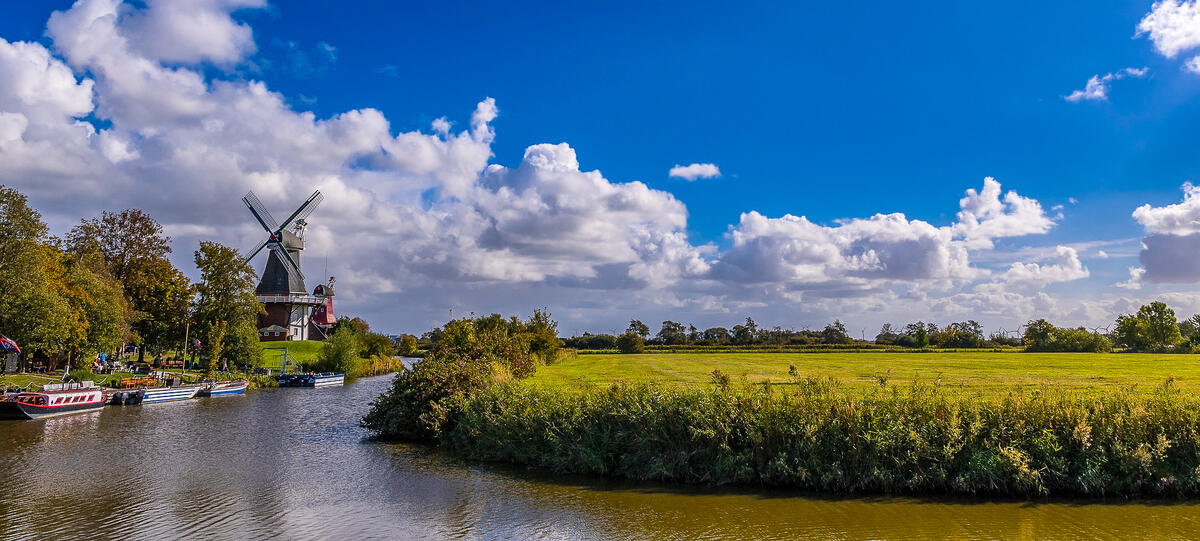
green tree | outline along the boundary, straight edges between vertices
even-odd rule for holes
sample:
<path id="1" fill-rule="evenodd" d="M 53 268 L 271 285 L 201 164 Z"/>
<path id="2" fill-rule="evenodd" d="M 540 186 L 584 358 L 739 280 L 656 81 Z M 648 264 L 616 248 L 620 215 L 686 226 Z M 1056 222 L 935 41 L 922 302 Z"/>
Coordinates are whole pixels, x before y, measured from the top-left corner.
<path id="1" fill-rule="evenodd" d="M 217 319 L 208 326 L 206 335 L 206 345 L 208 356 L 208 360 L 206 364 L 206 374 L 209 379 L 213 378 L 217 369 L 221 364 L 221 358 L 224 351 L 224 342 L 226 337 L 227 325 L 225 321 Z"/>
<path id="2" fill-rule="evenodd" d="M 324 343 L 318 357 L 316 369 L 322 371 L 332 371 L 344 373 L 350 372 L 359 360 L 362 346 L 359 334 L 345 330 L 334 333 Z"/>
<path id="3" fill-rule="evenodd" d="M 398 355 L 405 356 L 412 356 L 418 351 L 418 340 L 414 335 L 402 334 L 396 341 L 396 351 Z"/>
<path id="4" fill-rule="evenodd" d="M 58 351 L 67 345 L 72 328 L 77 328 L 75 312 L 67 301 L 66 273 L 58 250 L 46 244 L 47 229 L 38 212 L 30 207 L 25 196 L 15 189 L 0 186 L 0 333 L 18 342 L 23 348 L 22 356 L 26 357 L 35 351 Z"/>
<path id="5" fill-rule="evenodd" d="M 636 333 L 627 330 L 626 332 L 617 337 L 616 345 L 618 350 L 624 354 L 629 354 L 642 353 L 644 350 L 644 339 Z"/>
<path id="6" fill-rule="evenodd" d="M 629 325 L 626 330 L 627 333 L 632 333 L 640 337 L 644 340 L 649 336 L 650 332 L 649 327 L 639 320 L 634 319 L 630 321 Z"/>
<path id="7" fill-rule="evenodd" d="M 248 263 L 235 249 L 213 242 L 203 241 L 195 254 L 195 262 L 202 278 L 196 285 L 197 295 L 193 311 L 195 325 L 200 335 L 205 336 L 219 319 L 227 325 L 223 358 L 232 365 L 247 365 L 256 366 L 261 363 L 262 352 L 258 341 L 257 316 L 264 311 L 254 294 L 256 275 Z"/>
<path id="8" fill-rule="evenodd" d="M 99 352 L 112 352 L 129 337 L 132 314 L 120 284 L 109 274 L 98 253 L 75 255 L 65 254 L 65 277 L 68 303 L 75 313 L 72 319 L 79 332 L 73 334 L 76 339 L 71 341 L 67 349 L 72 368 L 86 367 L 92 356 Z"/>
<path id="9" fill-rule="evenodd" d="M 1174 311 L 1161 301 L 1157 301 L 1141 306 L 1137 313 L 1132 315 L 1126 314 L 1118 317 L 1116 333 L 1118 342 L 1131 349 L 1146 351 L 1160 350 L 1175 346 L 1182 342 Z"/>
<path id="10" fill-rule="evenodd" d="M 190 282 L 168 259 L 170 238 L 165 235 L 162 227 L 150 214 L 138 209 L 129 209 L 116 213 L 104 211 L 99 218 L 86 219 L 70 231 L 66 240 L 68 250 L 75 253 L 84 253 L 97 250 L 101 253 L 109 272 L 122 286 L 131 306 L 138 314 L 132 325 L 134 342 L 145 346 L 156 354 L 181 344 L 187 316 L 187 308 L 194 293 Z"/>
<path id="11" fill-rule="evenodd" d="M 663 321 L 660 330 L 656 336 L 657 342 L 664 345 L 679 345 L 687 343 L 687 333 L 686 329 L 682 323 L 671 321 Z"/>
<path id="12" fill-rule="evenodd" d="M 822 343 L 829 344 L 845 344 L 853 342 L 847 332 L 845 325 L 839 320 L 835 319 L 835 321 L 827 325 L 821 333 L 821 337 Z"/>

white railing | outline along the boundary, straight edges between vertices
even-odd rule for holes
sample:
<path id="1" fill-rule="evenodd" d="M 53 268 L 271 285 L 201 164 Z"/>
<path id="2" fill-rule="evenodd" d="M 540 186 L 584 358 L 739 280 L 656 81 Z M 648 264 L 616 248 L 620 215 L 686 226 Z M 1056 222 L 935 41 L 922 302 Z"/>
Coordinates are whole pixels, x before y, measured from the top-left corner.
<path id="1" fill-rule="evenodd" d="M 317 305 L 325 303 L 325 297 L 305 294 L 290 294 L 288 295 L 255 295 L 258 301 L 264 303 L 280 303 L 303 304 L 310 304 Z"/>

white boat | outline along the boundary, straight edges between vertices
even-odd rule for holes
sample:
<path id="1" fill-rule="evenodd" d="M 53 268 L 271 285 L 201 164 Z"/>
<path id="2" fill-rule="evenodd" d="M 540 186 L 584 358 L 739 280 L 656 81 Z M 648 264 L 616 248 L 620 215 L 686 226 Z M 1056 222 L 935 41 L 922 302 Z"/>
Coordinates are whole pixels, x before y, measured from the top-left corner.
<path id="1" fill-rule="evenodd" d="M 248 388 L 249 382 L 244 380 L 237 381 L 211 382 L 203 384 L 197 396 L 204 397 L 213 397 L 234 395 L 243 393 Z"/>
<path id="2" fill-rule="evenodd" d="M 345 375 L 341 373 L 320 373 L 316 374 L 286 374 L 278 377 L 278 384 L 282 387 L 316 387 L 339 386 L 344 384 Z"/>
<path id="3" fill-rule="evenodd" d="M 144 389 L 144 396 L 141 402 L 144 404 L 150 403 L 189 399 L 194 398 L 201 389 L 201 385 L 180 385 L 182 386 L 149 388 Z"/>

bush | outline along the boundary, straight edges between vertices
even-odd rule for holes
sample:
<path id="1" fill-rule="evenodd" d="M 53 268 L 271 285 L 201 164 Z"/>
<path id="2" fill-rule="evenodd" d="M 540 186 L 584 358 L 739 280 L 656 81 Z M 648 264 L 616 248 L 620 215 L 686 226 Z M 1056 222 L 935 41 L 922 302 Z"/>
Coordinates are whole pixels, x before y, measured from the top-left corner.
<path id="1" fill-rule="evenodd" d="M 425 357 L 397 375 L 389 391 L 374 401 L 361 424 L 381 438 L 405 441 L 436 441 L 453 429 L 463 408 L 469 399 L 498 381 L 529 376 L 533 373 L 541 355 L 546 354 L 545 334 L 536 330 L 530 333 L 530 326 L 515 318 L 507 321 L 496 315 L 475 319 L 453 320 L 445 325 Z M 553 329 L 553 325 L 542 322 L 541 329 Z"/>
<path id="2" fill-rule="evenodd" d="M 645 342 L 643 338 L 632 332 L 628 331 L 617 337 L 616 342 L 617 349 L 623 354 L 631 354 L 642 353 L 645 349 Z"/>
<path id="3" fill-rule="evenodd" d="M 359 359 L 359 354 L 362 346 L 357 334 L 344 330 L 340 332 L 335 332 L 325 341 L 314 366 L 314 370 L 321 372 L 340 372 L 346 374 L 352 373 Z"/>
<path id="4" fill-rule="evenodd" d="M 416 354 L 418 350 L 418 339 L 414 336 L 405 334 L 399 337 L 396 344 L 396 354 L 403 356 L 411 356 Z"/>
<path id="5" fill-rule="evenodd" d="M 805 378 L 790 386 L 688 388 L 680 389 L 648 385 L 616 385 L 570 393 L 505 384 L 486 390 L 467 402 L 455 427 L 444 440 L 452 451 L 469 458 L 522 464 L 554 471 L 617 476 L 643 480 L 784 487 L 844 493 L 947 493 L 1031 496 L 1058 495 L 1198 495 L 1200 484 L 1200 396 L 1178 393 L 1167 384 L 1150 396 L 1119 392 L 1094 398 L 1045 389 L 985 397 L 950 394 L 933 385 L 890 386 L 861 391 L 848 390 L 833 381 Z"/>
<path id="6" fill-rule="evenodd" d="M 1083 328 L 1069 329 L 1056 327 L 1043 319 L 1028 322 L 1023 338 L 1027 352 L 1092 352 L 1099 353 L 1112 351 L 1112 343 L 1102 335 L 1091 332 Z"/>

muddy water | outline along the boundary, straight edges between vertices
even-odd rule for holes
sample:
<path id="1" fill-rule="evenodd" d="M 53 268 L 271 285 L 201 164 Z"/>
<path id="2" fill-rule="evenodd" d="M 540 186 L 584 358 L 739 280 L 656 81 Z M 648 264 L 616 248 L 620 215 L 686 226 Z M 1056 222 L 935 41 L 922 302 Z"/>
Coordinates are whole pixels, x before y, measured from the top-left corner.
<path id="1" fill-rule="evenodd" d="M 108 409 L 50 420 L 0 423 L 0 539 L 148 538 L 413 539 L 476 538 L 507 539 L 717 539 L 732 538 L 923 539 L 928 538 L 1073 539 L 1200 538 L 1200 504 L 1181 502 L 985 502 L 883 498 L 826 498 L 777 492 L 697 490 L 532 473 L 520 469 L 465 463 L 426 448 L 366 442 L 357 423 L 370 400 L 382 392 L 390 378 L 364 378 L 340 388 L 266 390 L 235 397 Z"/>

